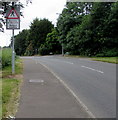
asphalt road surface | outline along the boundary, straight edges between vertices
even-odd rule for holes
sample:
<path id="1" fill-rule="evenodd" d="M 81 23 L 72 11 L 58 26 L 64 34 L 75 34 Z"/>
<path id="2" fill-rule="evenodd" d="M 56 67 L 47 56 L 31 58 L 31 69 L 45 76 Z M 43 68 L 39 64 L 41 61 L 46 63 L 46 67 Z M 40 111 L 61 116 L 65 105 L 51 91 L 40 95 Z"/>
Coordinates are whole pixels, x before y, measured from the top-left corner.
<path id="1" fill-rule="evenodd" d="M 115 118 L 116 116 L 116 64 L 107 63 L 95 61 L 91 61 L 90 59 L 80 58 L 70 58 L 58 56 L 44 56 L 42 57 L 32 57 L 29 59 L 33 59 L 36 63 L 36 64 L 40 63 L 42 64 L 51 70 L 57 77 L 61 79 L 66 86 L 72 91 L 73 95 L 77 96 L 78 100 L 82 101 L 82 104 L 85 105 L 92 114 L 97 118 Z"/>

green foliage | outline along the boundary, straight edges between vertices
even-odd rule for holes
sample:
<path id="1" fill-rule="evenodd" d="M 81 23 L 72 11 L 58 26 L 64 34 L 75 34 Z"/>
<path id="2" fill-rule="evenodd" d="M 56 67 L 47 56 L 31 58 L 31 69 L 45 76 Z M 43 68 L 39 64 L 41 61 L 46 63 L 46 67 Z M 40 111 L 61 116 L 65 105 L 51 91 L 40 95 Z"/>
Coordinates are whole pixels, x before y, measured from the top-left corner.
<path id="1" fill-rule="evenodd" d="M 17 55 L 24 55 L 24 54 L 26 50 L 27 44 L 27 38 L 28 40 L 27 36 L 29 35 L 29 30 L 23 30 L 22 32 L 18 32 L 20 33 L 16 36 L 15 37 L 15 51 Z"/>
<path id="2" fill-rule="evenodd" d="M 88 15 L 92 5 L 92 3 L 83 3 L 85 2 L 81 3 L 70 2 L 66 4 L 66 8 L 63 9 L 62 14 L 61 13 L 58 19 L 57 25 L 60 36 L 60 41 L 64 43 L 66 43 L 66 37 L 68 33 L 71 29 L 77 25 L 80 25 L 82 21 L 83 15 L 84 17 L 87 13 Z M 88 8 L 89 5 L 89 10 Z"/>
<path id="3" fill-rule="evenodd" d="M 52 54 L 56 54 L 60 53 L 61 49 L 61 45 L 58 40 L 58 33 L 56 29 L 53 29 L 51 33 L 48 33 L 46 39 L 45 43 L 41 45 L 39 49 L 39 53 L 42 55 L 47 55 L 51 53 Z"/>
<path id="4" fill-rule="evenodd" d="M 29 56 L 33 55 L 33 50 L 34 52 L 32 43 L 30 43 L 27 47 L 25 53 L 23 54 Z"/>
<path id="5" fill-rule="evenodd" d="M 6 48 L 2 49 L 2 55 L 1 53 L 2 57 L 1 55 L 0 58 L 2 58 L 2 68 L 7 67 L 5 66 L 10 66 L 11 65 L 12 57 L 12 50 L 9 48 Z"/>
<path id="6" fill-rule="evenodd" d="M 22 64 L 22 60 L 21 59 L 17 59 L 16 61 L 15 68 L 15 74 L 17 75 L 15 78 L 15 75 L 11 75 L 12 68 L 9 66 L 4 68 L 2 72 L 3 73 L 2 75 L 2 79 L 0 79 L 0 84 L 2 84 L 2 103 L 1 102 L 0 104 L 2 104 L 2 114 L 2 118 L 5 118 L 9 116 L 7 115 L 13 115 L 13 117 L 16 113 L 17 107 L 19 106 L 17 106 L 20 93 L 19 94 L 20 90 L 19 91 L 20 87 L 21 84 L 20 84 L 22 80 L 22 76 L 21 75 L 23 68 Z"/>
<path id="7" fill-rule="evenodd" d="M 39 49 L 40 56 L 41 55 L 48 55 L 49 54 L 49 50 L 46 46 L 42 44 Z"/>
<path id="8" fill-rule="evenodd" d="M 11 109 L 10 108 L 14 107 L 9 105 L 10 104 L 14 105 L 12 104 L 15 102 L 17 101 L 13 101 L 14 100 L 17 100 L 15 99 L 17 98 L 13 99 L 13 97 L 14 93 L 15 95 L 18 94 L 18 86 L 20 82 L 19 80 L 15 79 L 2 79 L 2 115 L 4 118 L 8 116 L 5 115 L 9 115 L 7 114 L 14 111 Z M 12 99 L 12 103 L 10 103 L 11 101 L 10 101 L 12 97 L 13 100 Z"/>
<path id="9" fill-rule="evenodd" d="M 16 43 L 16 47 L 15 47 L 17 54 L 22 55 L 33 55 L 37 54 L 46 55 L 51 53 L 56 54 L 61 52 L 61 45 L 65 46 L 64 47 L 64 52 L 67 53 L 75 55 L 96 56 L 117 56 L 118 36 L 117 32 L 118 24 L 118 2 L 114 3 L 110 2 L 96 2 L 92 3 L 88 2 L 89 3 L 79 2 L 67 2 L 66 7 L 64 8 L 57 21 L 57 28 L 54 28 L 54 27 L 50 21 L 46 19 L 41 19 L 39 20 L 38 18 L 34 19 L 30 26 L 30 30 L 24 30 L 17 35 L 15 45 Z"/>
<path id="10" fill-rule="evenodd" d="M 105 49 L 100 53 L 95 56 L 98 57 L 102 57 L 106 56 L 107 57 L 111 57 L 118 56 L 118 49 L 114 48 L 115 49 Z"/>
<path id="11" fill-rule="evenodd" d="M 105 62 L 118 64 L 118 59 L 117 61 L 118 58 L 116 57 L 93 57 L 92 60 Z"/>
<path id="12" fill-rule="evenodd" d="M 42 46 L 41 45 L 45 43 L 48 32 L 49 33 L 52 31 L 53 27 L 52 23 L 48 20 L 47 19 L 43 19 L 39 20 L 37 17 L 36 20 L 35 18 L 31 24 L 30 29 L 30 33 L 28 39 L 30 42 L 30 46 L 32 43 L 32 48 L 33 50 L 31 54 L 33 55 L 38 53 L 38 49 Z"/>
<path id="13" fill-rule="evenodd" d="M 50 52 L 54 54 L 60 53 L 61 49 L 61 45 L 58 40 L 58 36 L 59 36 L 57 31 L 55 30 L 57 29 L 53 29 L 52 32 L 47 35 L 46 41 L 45 45 L 46 45 L 49 51 Z"/>
<path id="14" fill-rule="evenodd" d="M 67 3 L 66 8 L 63 9 L 62 13 L 59 17 L 58 19 L 57 26 L 59 33 L 59 38 L 60 42 L 64 44 L 64 48 L 65 52 L 69 52 L 70 54 L 90 56 L 117 56 L 118 54 L 117 55 L 118 48 L 117 50 L 118 42 L 118 36 L 117 32 L 118 24 L 118 2 L 114 3 L 104 2 L 96 2 L 94 3 Z"/>
<path id="15" fill-rule="evenodd" d="M 47 34 L 51 32 L 54 26 L 53 25 L 48 19 L 40 19 L 40 21 L 37 17 L 36 19 L 34 19 L 30 26 L 30 29 L 28 30 L 24 30 L 18 34 L 15 38 L 15 50 L 18 55 L 34 55 L 39 53 L 39 51 L 41 51 L 47 48 L 43 48 L 42 45 L 45 44 L 46 40 Z"/>

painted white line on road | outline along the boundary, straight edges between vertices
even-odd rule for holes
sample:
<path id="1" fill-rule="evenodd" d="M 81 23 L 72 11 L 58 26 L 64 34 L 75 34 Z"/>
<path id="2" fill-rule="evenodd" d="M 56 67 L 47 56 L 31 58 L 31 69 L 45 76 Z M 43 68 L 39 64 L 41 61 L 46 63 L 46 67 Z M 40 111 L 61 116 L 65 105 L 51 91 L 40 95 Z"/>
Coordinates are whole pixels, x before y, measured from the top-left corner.
<path id="1" fill-rule="evenodd" d="M 49 59 L 47 60 L 51 60 L 55 62 L 61 62 L 73 65 L 75 63 L 71 62 L 65 61 L 64 60 L 54 59 Z M 45 57 L 49 57 L 47 56 L 42 56 Z"/>
<path id="2" fill-rule="evenodd" d="M 61 61 L 69 64 L 73 64 L 75 63 L 65 61 Z"/>
<path id="3" fill-rule="evenodd" d="M 93 114 L 93 113 L 89 111 L 88 107 L 84 104 L 74 92 L 74 91 L 70 89 L 68 85 L 58 76 L 57 76 L 55 72 L 52 71 L 49 67 L 45 65 L 40 61 L 39 63 L 49 70 L 62 84 L 62 86 L 63 84 L 65 88 L 74 96 L 78 103 L 80 103 L 84 110 L 88 113 L 91 118 L 96 118 Z"/>
<path id="4" fill-rule="evenodd" d="M 84 68 L 85 68 L 98 72 L 103 74 L 105 72 L 101 71 L 88 67 L 84 66 L 80 66 Z"/>
<path id="5" fill-rule="evenodd" d="M 38 61 L 34 59 L 36 64 L 38 64 Z"/>
<path id="6" fill-rule="evenodd" d="M 70 64 L 74 64 L 74 63 L 66 61 L 56 59 L 52 59 L 58 62 L 62 62 Z"/>

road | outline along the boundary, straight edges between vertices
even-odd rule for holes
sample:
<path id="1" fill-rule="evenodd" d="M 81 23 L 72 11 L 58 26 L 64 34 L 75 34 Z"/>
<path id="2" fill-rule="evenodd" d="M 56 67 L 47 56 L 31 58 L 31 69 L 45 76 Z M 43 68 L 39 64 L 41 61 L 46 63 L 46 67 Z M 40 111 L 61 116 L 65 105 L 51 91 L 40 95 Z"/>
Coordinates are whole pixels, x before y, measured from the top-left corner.
<path id="1" fill-rule="evenodd" d="M 70 58 L 58 56 L 44 56 L 42 57 L 31 57 L 36 63 L 36 64 L 40 63 L 42 64 L 52 71 L 58 78 L 62 80 L 65 86 L 69 88 L 72 93 L 72 94 L 76 96 L 78 100 L 80 100 L 85 107 L 87 107 L 90 112 L 97 118 L 115 118 L 116 116 L 116 66 L 115 64 L 99 62 L 97 61 L 91 61 L 90 59 L 80 58 Z"/>
<path id="2" fill-rule="evenodd" d="M 19 102 L 19 106 L 17 112 L 15 116 L 17 118 L 33 118 L 31 119 L 38 118 L 93 118 L 93 116 L 88 111 L 84 109 L 81 103 L 77 101 L 73 95 L 69 92 L 56 76 L 55 76 L 45 67 L 39 63 L 37 63 L 34 59 L 24 58 L 23 59 L 23 81 L 21 89 L 21 94 Z"/>

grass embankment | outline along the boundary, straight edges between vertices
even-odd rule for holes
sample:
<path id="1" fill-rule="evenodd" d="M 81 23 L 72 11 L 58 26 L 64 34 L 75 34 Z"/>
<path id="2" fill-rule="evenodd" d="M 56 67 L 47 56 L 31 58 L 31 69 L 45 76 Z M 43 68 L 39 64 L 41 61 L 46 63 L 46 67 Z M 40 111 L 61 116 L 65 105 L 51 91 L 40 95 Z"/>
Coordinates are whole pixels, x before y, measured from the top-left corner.
<path id="1" fill-rule="evenodd" d="M 92 60 L 105 62 L 118 64 L 118 57 L 94 57 L 96 58 L 92 58 Z"/>
<path id="2" fill-rule="evenodd" d="M 65 57 L 69 57 L 78 58 L 88 58 L 92 60 L 97 61 L 105 62 L 118 64 L 118 57 L 88 57 L 84 56 L 72 55 L 65 55 Z"/>
<path id="3" fill-rule="evenodd" d="M 16 59 L 15 68 L 15 73 L 13 76 L 12 73 L 11 65 L 5 66 L 2 70 L 2 79 L 0 79 L 0 83 L 2 84 L 2 93 L 0 94 L 2 98 L 2 118 L 5 118 L 9 116 L 9 115 L 14 116 L 17 110 L 18 102 L 20 94 L 20 87 L 22 79 L 22 68 L 23 70 L 22 64 L 22 60 L 18 58 Z"/>

